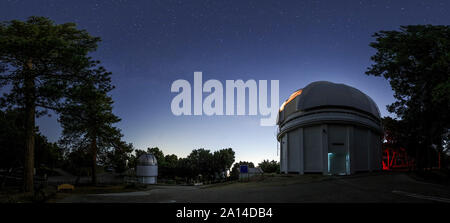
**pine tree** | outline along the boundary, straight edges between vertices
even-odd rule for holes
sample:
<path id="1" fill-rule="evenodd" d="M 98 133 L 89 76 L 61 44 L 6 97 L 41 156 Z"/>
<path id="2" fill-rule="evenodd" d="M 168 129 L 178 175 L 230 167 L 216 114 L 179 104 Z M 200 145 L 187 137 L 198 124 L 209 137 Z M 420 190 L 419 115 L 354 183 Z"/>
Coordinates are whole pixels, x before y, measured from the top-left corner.
<path id="1" fill-rule="evenodd" d="M 24 172 L 24 191 L 33 192 L 34 149 L 35 145 L 35 118 L 43 114 L 49 109 L 57 110 L 64 96 L 65 91 L 80 80 L 85 79 L 82 75 L 87 73 L 80 71 L 97 64 L 86 55 L 96 49 L 99 38 L 90 36 L 85 30 L 77 30 L 75 23 L 56 24 L 47 18 L 41 17 L 30 17 L 25 22 L 16 20 L 0 23 L 0 87 L 7 86 L 9 91 L 1 98 L 2 105 L 11 108 L 18 107 L 25 110 L 25 123 L 26 133 L 24 139 L 25 143 Z"/>
<path id="2" fill-rule="evenodd" d="M 119 129 L 113 126 L 113 125 L 121 120 L 113 114 L 112 110 L 113 100 L 107 93 L 113 89 L 110 78 L 111 73 L 107 72 L 101 67 L 89 71 L 91 79 L 86 80 L 82 84 L 72 87 L 67 94 L 67 99 L 62 107 L 59 120 L 63 128 L 63 136 L 61 142 L 73 149 L 88 149 L 91 159 L 91 168 L 92 184 L 97 184 L 96 170 L 99 154 L 104 154 L 107 150 L 115 147 L 117 141 L 119 141 L 122 135 Z"/>

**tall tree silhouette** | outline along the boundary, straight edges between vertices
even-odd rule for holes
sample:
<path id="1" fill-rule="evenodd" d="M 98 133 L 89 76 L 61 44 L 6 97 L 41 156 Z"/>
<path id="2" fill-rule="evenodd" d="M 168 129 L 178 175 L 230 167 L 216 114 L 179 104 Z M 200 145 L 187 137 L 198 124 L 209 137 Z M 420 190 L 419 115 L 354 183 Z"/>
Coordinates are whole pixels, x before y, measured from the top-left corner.
<path id="1" fill-rule="evenodd" d="M 219 175 L 223 172 L 229 171 L 235 161 L 235 152 L 231 149 L 233 148 L 228 148 L 226 149 L 222 149 L 214 152 L 213 155 L 213 165 L 214 171 L 216 171 Z"/>
<path id="2" fill-rule="evenodd" d="M 395 93 L 396 102 L 388 106 L 388 110 L 396 114 L 401 120 L 401 124 L 407 131 L 407 148 L 413 151 L 420 168 L 431 166 L 435 152 L 444 150 L 444 141 L 448 140 L 448 134 L 450 126 L 450 54 L 450 26 L 414 25 L 409 26 L 402 26 L 399 31 L 381 31 L 374 34 L 376 41 L 369 45 L 378 51 L 371 58 L 375 63 L 367 70 L 366 75 L 382 76 L 388 80 Z"/>
<path id="3" fill-rule="evenodd" d="M 79 71 L 95 65 L 96 61 L 91 61 L 87 54 L 96 49 L 99 38 L 90 36 L 85 30 L 77 30 L 75 23 L 56 24 L 47 18 L 41 17 L 30 17 L 25 22 L 14 20 L 0 24 L 0 87 L 10 86 L 9 90 L 2 98 L 2 105 L 10 107 L 22 107 L 25 112 L 25 127 L 26 131 L 24 139 L 25 143 L 24 176 L 24 191 L 33 192 L 34 147 L 35 143 L 35 117 L 44 114 L 49 109 L 57 109 L 64 95 L 65 90 L 82 78 L 80 75 L 85 73 Z"/>
<path id="4" fill-rule="evenodd" d="M 122 136 L 119 129 L 112 125 L 121 120 L 112 112 L 113 99 L 107 93 L 113 89 L 110 79 L 111 73 L 107 72 L 104 68 L 100 67 L 89 71 L 92 74 L 86 75 L 94 78 L 86 80 L 82 84 L 74 86 L 67 92 L 67 99 L 61 109 L 61 114 L 59 120 L 62 125 L 63 129 L 62 143 L 75 149 L 86 148 L 88 149 L 91 157 L 92 181 L 94 185 L 97 183 L 96 173 L 97 159 L 99 153 L 105 154 L 107 150 L 115 147 L 116 143 Z"/>

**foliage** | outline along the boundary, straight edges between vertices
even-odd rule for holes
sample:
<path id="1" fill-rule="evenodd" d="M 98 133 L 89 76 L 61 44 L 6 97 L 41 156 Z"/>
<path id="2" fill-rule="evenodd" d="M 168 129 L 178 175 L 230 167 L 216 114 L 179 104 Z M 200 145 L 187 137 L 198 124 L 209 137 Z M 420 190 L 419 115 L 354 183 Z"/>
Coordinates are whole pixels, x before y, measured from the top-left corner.
<path id="1" fill-rule="evenodd" d="M 228 149 L 224 149 L 217 151 L 216 150 L 213 154 L 213 166 L 214 172 L 218 172 L 221 178 L 225 174 L 221 174 L 220 172 L 224 173 L 231 168 L 231 167 L 235 160 L 235 152 L 230 148 L 226 148 Z"/>
<path id="2" fill-rule="evenodd" d="M 131 154 L 130 161 L 128 164 L 129 167 L 131 168 L 135 168 L 137 166 L 137 162 L 140 156 L 147 153 L 145 150 L 134 149 L 136 150 L 134 150 L 134 154 L 135 155 Z"/>
<path id="3" fill-rule="evenodd" d="M 96 175 L 97 157 L 105 156 L 108 151 L 114 149 L 124 149 L 124 143 L 119 142 L 122 135 L 119 129 L 112 125 L 120 121 L 118 117 L 113 114 L 112 109 L 113 100 L 107 93 L 113 89 L 110 78 L 111 73 L 106 72 L 104 68 L 100 67 L 88 71 L 90 77 L 81 83 L 70 88 L 67 92 L 67 98 L 60 110 L 59 122 L 61 123 L 63 128 L 61 144 L 72 149 L 89 148 L 89 152 L 91 157 L 92 179 L 92 183 L 96 184 Z"/>
<path id="4" fill-rule="evenodd" d="M 110 166 L 113 167 L 115 172 L 118 173 L 122 173 L 126 171 L 129 164 L 131 162 L 133 149 L 133 145 L 120 140 L 116 140 L 118 141 L 112 145 L 114 149 L 107 151 L 106 156 L 107 157 L 106 166 Z"/>
<path id="5" fill-rule="evenodd" d="M 176 169 L 176 176 L 185 179 L 186 182 L 188 182 L 196 178 L 197 177 L 194 172 L 194 170 L 193 172 L 194 166 L 191 159 L 186 158 L 180 158 L 178 161 Z"/>
<path id="6" fill-rule="evenodd" d="M 156 158 L 159 166 L 160 165 L 164 166 L 165 161 L 165 157 L 163 152 L 157 147 L 152 147 L 154 148 L 147 148 L 147 153 L 150 154 L 154 155 Z"/>
<path id="7" fill-rule="evenodd" d="M 177 174 L 178 157 L 176 155 L 172 154 L 170 155 L 166 155 L 164 158 L 164 167 L 161 171 L 161 173 L 163 176 L 167 176 L 169 178 L 174 178 Z"/>
<path id="8" fill-rule="evenodd" d="M 191 171 L 192 169 L 192 174 L 195 176 L 200 176 L 204 179 L 210 179 L 214 176 L 213 161 L 213 154 L 208 150 L 201 148 L 202 149 L 197 149 L 192 151 L 188 156 L 187 158 L 192 166 Z"/>
<path id="9" fill-rule="evenodd" d="M 369 45 L 378 51 L 371 58 L 375 63 L 368 68 L 366 75 L 382 76 L 388 80 L 394 92 L 395 102 L 387 107 L 389 111 L 395 113 L 400 120 L 401 128 L 408 131 L 400 134 L 409 153 L 415 157 L 419 168 L 429 167 L 433 165 L 432 158 L 436 150 L 441 151 L 446 150 L 444 142 L 450 127 L 450 74 L 450 26 L 414 25 L 410 26 L 401 26 L 400 31 L 381 31 L 374 34 L 376 40 Z"/>
<path id="10" fill-rule="evenodd" d="M 203 149 L 198 149 L 194 150 L 185 158 L 178 158 L 175 154 L 166 155 L 157 147 L 149 148 L 146 151 L 142 150 L 135 150 L 135 155 L 133 158 L 132 165 L 136 165 L 138 158 L 143 154 L 149 153 L 155 155 L 158 165 L 159 177 L 168 179 L 183 178 L 186 182 L 194 180 L 203 180 L 208 181 L 220 179 L 225 177 L 225 172 L 229 170 L 235 158 L 234 151 L 230 148 L 219 150 L 213 153 L 209 150 Z"/>
<path id="11" fill-rule="evenodd" d="M 91 164 L 90 160 L 90 155 L 88 149 L 89 148 L 80 148 L 76 150 L 72 150 L 66 153 L 66 155 L 64 161 L 63 169 L 77 176 L 85 176 L 90 175 L 91 170 L 90 168 Z"/>
<path id="12" fill-rule="evenodd" d="M 90 36 L 85 30 L 77 30 L 75 23 L 56 24 L 46 17 L 30 17 L 24 22 L 16 20 L 0 23 L 0 87 L 9 86 L 10 90 L 1 98 L 1 104 L 9 109 L 18 107 L 24 109 L 25 133 L 22 139 L 25 143 L 24 166 L 24 191 L 33 192 L 33 176 L 35 144 L 35 117 L 44 114 L 48 108 L 57 110 L 67 88 L 83 79 L 86 73 L 79 71 L 95 66 L 98 62 L 92 60 L 86 55 L 96 49 L 99 38 Z"/>
<path id="13" fill-rule="evenodd" d="M 4 105 L 25 107 L 27 98 L 32 96 L 31 100 L 35 105 L 44 108 L 56 108 L 62 97 L 65 89 L 75 82 L 84 78 L 83 73 L 79 71 L 96 64 L 97 62 L 91 61 L 87 54 L 95 50 L 100 39 L 89 35 L 85 30 L 78 30 L 74 23 L 57 24 L 45 17 L 33 17 L 28 18 L 25 22 L 15 20 L 1 23 L 0 28 L 0 63 L 4 69 L 0 79 L 0 86 L 11 84 L 12 89 L 3 99 Z M 30 79 L 35 82 L 33 87 L 27 89 L 24 81 Z M 27 95 L 28 91 L 35 92 L 31 95 Z M 41 115 L 44 113 L 37 113 Z"/>
<path id="14" fill-rule="evenodd" d="M 23 119 L 23 115 L 20 111 L 16 110 L 12 110 L 2 111 L 0 109 L 0 168 L 15 168 L 19 167 L 23 165 L 23 161 L 24 145 L 23 138 L 25 134 L 25 129 Z"/>
<path id="15" fill-rule="evenodd" d="M 8 110 L 4 111 L 0 110 L 0 168 L 19 168 L 23 166 L 24 146 L 23 136 L 25 135 L 25 128 L 23 118 L 24 114 L 19 110 Z M 50 143 L 45 136 L 42 136 L 36 128 L 35 136 L 36 145 L 35 149 L 36 167 L 42 167 L 54 168 L 62 165 L 63 157 L 63 150 L 54 143 Z"/>
<path id="16" fill-rule="evenodd" d="M 274 160 L 271 161 L 267 160 L 263 160 L 262 162 L 258 164 L 258 168 L 259 167 L 266 173 L 279 173 L 280 171 L 280 166 L 279 162 L 278 162 Z"/>

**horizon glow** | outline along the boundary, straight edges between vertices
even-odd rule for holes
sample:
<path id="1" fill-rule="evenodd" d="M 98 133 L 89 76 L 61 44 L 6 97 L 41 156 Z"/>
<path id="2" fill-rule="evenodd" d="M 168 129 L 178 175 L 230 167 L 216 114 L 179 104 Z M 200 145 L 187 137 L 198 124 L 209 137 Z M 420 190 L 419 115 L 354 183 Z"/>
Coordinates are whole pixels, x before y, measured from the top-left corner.
<path id="1" fill-rule="evenodd" d="M 327 81 L 344 84 L 357 88 L 372 98 L 378 106 L 382 116 L 392 116 L 385 107 L 394 102 L 393 92 L 385 78 L 364 75 L 371 62 L 370 58 L 375 52 L 368 44 L 375 39 L 371 36 L 379 30 L 398 30 L 400 25 L 419 24 L 447 24 L 450 19 L 450 3 L 440 0 L 431 2 L 419 0 L 403 1 L 295 1 L 291 2 L 257 1 L 197 1 L 193 2 L 175 1 L 92 1 L 88 0 L 72 1 L 68 0 L 50 1 L 19 0 L 21 1 L 0 1 L 0 22 L 16 19 L 23 20 L 32 15 L 47 16 L 57 23 L 74 22 L 82 29 L 86 29 L 91 35 L 101 37 L 102 41 L 92 57 L 100 61 L 105 68 L 113 73 L 112 81 L 117 88 L 111 92 L 114 100 L 114 113 L 123 120 L 116 126 L 122 129 L 125 141 L 133 143 L 136 149 L 158 146 L 165 154 L 175 154 L 179 157 L 186 157 L 193 149 L 204 148 L 212 151 L 231 147 L 236 153 L 236 161 L 250 161 L 256 164 L 264 159 L 279 160 L 276 136 L 277 126 L 260 126 L 260 116 L 245 115 L 173 116 L 171 109 L 171 102 L 175 94 L 170 92 L 171 85 L 175 80 L 182 79 L 193 83 L 193 71 L 201 71 L 209 79 L 214 79 L 224 83 L 228 80 L 279 80 L 279 105 L 295 91 L 314 81 Z M 40 131 L 52 141 L 57 141 L 62 131 L 56 116 L 42 117 L 37 120 Z M 210 93 L 202 93 L 204 99 Z"/>

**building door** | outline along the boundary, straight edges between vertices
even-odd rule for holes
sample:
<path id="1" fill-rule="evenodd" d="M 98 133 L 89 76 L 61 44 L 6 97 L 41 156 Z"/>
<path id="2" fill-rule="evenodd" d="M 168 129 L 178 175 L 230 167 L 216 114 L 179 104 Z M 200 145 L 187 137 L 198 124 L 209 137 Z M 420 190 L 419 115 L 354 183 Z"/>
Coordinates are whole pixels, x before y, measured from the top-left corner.
<path id="1" fill-rule="evenodd" d="M 347 140 L 347 130 L 345 126 L 329 126 L 328 131 L 329 140 L 328 153 L 328 173 L 331 174 L 342 175 L 349 174 L 349 169 L 350 167 Z"/>
<path id="2" fill-rule="evenodd" d="M 347 174 L 348 165 L 349 161 L 348 154 L 344 151 L 341 149 L 334 148 L 332 153 L 330 150 L 328 153 L 328 172 L 331 174 L 343 175 Z"/>

